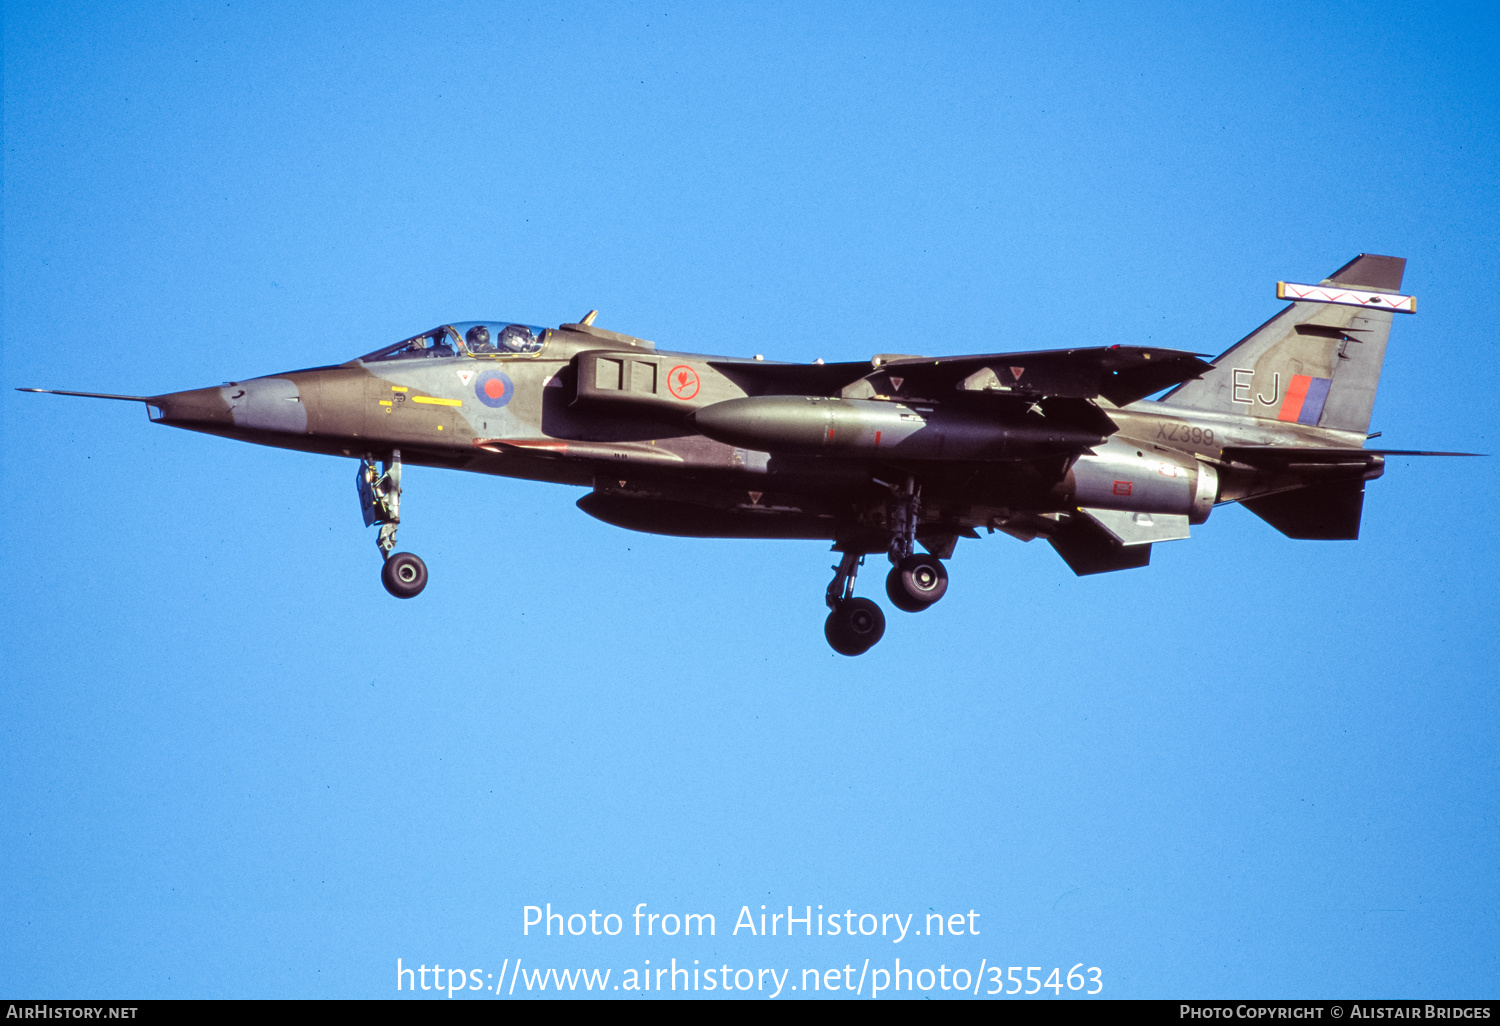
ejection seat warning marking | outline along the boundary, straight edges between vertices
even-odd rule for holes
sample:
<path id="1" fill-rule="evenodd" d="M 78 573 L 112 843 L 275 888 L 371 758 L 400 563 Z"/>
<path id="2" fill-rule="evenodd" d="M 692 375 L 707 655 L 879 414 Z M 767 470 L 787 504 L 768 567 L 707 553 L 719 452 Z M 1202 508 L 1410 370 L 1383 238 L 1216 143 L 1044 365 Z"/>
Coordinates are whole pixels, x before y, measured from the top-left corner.
<path id="1" fill-rule="evenodd" d="M 672 395 L 680 400 L 691 400 L 697 395 L 700 387 L 699 377 L 693 369 L 685 365 L 678 365 L 670 370 L 668 376 L 668 386 Z"/>
<path id="2" fill-rule="evenodd" d="M 456 372 L 459 379 L 463 385 L 467 386 L 472 378 L 474 373 L 472 370 L 460 370 Z"/>
<path id="3" fill-rule="evenodd" d="M 1113 482 L 1113 487 L 1112 491 L 1114 495 L 1125 496 L 1130 496 L 1132 493 L 1133 483 L 1130 481 L 1120 481 L 1118 480 Z"/>

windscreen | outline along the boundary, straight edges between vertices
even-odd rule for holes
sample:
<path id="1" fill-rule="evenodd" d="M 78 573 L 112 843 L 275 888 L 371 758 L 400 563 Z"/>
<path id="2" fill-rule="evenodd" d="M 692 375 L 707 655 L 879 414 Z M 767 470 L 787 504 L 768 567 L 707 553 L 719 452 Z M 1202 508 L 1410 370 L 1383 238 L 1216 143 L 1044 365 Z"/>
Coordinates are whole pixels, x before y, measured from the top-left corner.
<path id="1" fill-rule="evenodd" d="M 453 343 L 452 327 L 439 327 L 430 331 L 383 348 L 359 358 L 363 362 L 368 362 L 414 359 L 452 357 L 456 355 L 456 349 Z"/>

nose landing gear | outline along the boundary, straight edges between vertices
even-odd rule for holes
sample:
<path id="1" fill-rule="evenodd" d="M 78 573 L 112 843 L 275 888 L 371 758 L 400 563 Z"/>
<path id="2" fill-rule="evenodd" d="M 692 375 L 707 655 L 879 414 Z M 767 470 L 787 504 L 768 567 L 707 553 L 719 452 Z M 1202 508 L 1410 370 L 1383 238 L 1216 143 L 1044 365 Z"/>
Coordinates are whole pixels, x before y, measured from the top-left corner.
<path id="1" fill-rule="evenodd" d="M 863 563 L 863 554 L 846 550 L 842 555 L 826 593 L 826 601 L 831 611 L 825 623 L 825 637 L 832 648 L 841 655 L 854 656 L 862 654 L 878 642 L 884 634 L 885 618 L 879 606 L 869 599 L 852 597 L 858 566 Z"/>
<path id="2" fill-rule="evenodd" d="M 428 572 L 424 561 L 414 554 L 402 552 L 389 556 L 383 565 L 381 577 L 383 585 L 390 594 L 398 598 L 413 598 L 426 587 Z"/>
<path id="3" fill-rule="evenodd" d="M 425 563 L 412 553 L 393 553 L 400 521 L 399 510 L 401 473 L 400 450 L 393 450 L 390 460 L 386 461 L 382 472 L 378 470 L 373 457 L 366 455 L 357 471 L 357 487 L 365 526 L 382 525 L 376 541 L 384 559 L 381 577 L 384 587 L 394 597 L 408 599 L 420 594 L 427 584 L 428 574 Z"/>

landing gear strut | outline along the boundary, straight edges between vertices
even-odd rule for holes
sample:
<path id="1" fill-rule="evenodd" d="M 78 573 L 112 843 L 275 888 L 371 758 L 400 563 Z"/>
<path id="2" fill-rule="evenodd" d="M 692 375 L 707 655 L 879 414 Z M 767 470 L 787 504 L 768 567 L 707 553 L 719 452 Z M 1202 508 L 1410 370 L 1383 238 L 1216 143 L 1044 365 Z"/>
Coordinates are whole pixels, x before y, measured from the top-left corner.
<path id="1" fill-rule="evenodd" d="M 886 592 L 893 606 L 905 612 L 922 612 L 945 595 L 949 576 L 939 555 L 917 552 L 916 532 L 922 516 L 921 488 L 913 475 L 907 475 L 899 485 L 876 479 L 876 483 L 890 490 L 891 498 L 887 511 L 890 536 L 888 555 L 893 567 L 886 578 Z M 854 580 L 868 550 L 846 540 L 842 556 L 825 598 L 831 611 L 825 624 L 825 637 L 836 652 L 851 656 L 862 654 L 879 641 L 885 630 L 885 616 L 873 601 L 853 597 Z M 951 555 L 955 537 L 933 547 L 944 556 Z"/>
<path id="2" fill-rule="evenodd" d="M 886 592 L 893 605 L 904 612 L 918 612 L 924 610 L 941 598 L 946 590 L 948 577 L 945 567 L 937 557 L 916 552 L 916 530 L 921 510 L 921 488 L 910 474 L 901 486 L 892 486 L 893 498 L 890 509 L 892 536 L 888 555 L 893 566 L 886 579 Z"/>
<path id="3" fill-rule="evenodd" d="M 427 568 L 420 558 L 410 553 L 393 553 L 400 521 L 401 467 L 400 450 L 393 450 L 390 458 L 380 470 L 369 454 L 363 459 L 357 473 L 357 487 L 365 526 L 381 525 L 377 539 L 384 561 L 381 578 L 386 590 L 397 598 L 413 598 L 425 588 L 428 578 Z"/>
<path id="4" fill-rule="evenodd" d="M 825 637 L 832 648 L 841 655 L 854 656 L 864 653 L 882 638 L 885 627 L 885 619 L 882 611 L 872 600 L 853 597 L 854 583 L 858 568 L 863 562 L 863 554 L 851 551 L 844 551 L 826 593 L 826 601 L 831 611 L 825 623 Z"/>

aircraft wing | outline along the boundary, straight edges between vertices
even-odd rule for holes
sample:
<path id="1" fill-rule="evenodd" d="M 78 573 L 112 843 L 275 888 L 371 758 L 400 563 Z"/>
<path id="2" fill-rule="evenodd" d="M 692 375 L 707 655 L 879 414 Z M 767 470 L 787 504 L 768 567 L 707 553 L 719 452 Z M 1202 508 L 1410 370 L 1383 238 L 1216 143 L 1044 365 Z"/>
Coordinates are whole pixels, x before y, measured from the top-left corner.
<path id="1" fill-rule="evenodd" d="M 1197 377 L 1211 365 L 1189 352 L 1151 347 L 1115 346 L 1090 348 L 945 357 L 877 356 L 871 361 L 811 365 L 732 360 L 713 360 L 711 365 L 753 395 L 782 394 L 833 395 L 865 378 L 877 394 L 941 399 L 956 391 L 987 393 L 1027 399 L 1050 398 L 1091 399 L 1101 395 L 1120 406 Z"/>
<path id="2" fill-rule="evenodd" d="M 1101 395 L 1120 407 L 1161 390 L 1197 377 L 1212 366 L 1192 353 L 1169 349 L 1129 346 L 1114 346 L 1075 349 L 935 358 L 896 357 L 882 362 L 879 369 L 893 379 L 901 379 L 898 392 L 934 396 L 956 389 L 992 392 L 1030 397 L 1058 397 L 1090 399 Z"/>
<path id="3" fill-rule="evenodd" d="M 738 359 L 717 358 L 707 361 L 709 365 L 742 388 L 750 395 L 837 395 L 841 388 L 869 374 L 873 365 L 869 361 L 811 364 L 787 363 Z"/>

